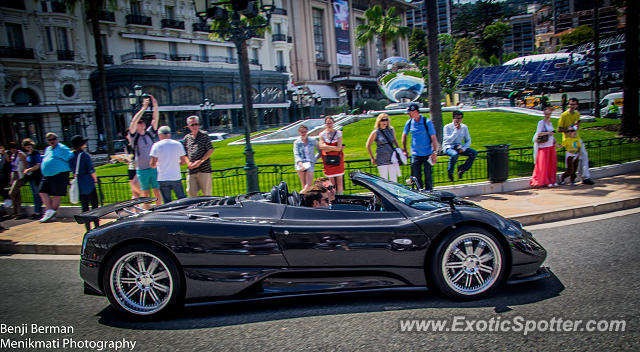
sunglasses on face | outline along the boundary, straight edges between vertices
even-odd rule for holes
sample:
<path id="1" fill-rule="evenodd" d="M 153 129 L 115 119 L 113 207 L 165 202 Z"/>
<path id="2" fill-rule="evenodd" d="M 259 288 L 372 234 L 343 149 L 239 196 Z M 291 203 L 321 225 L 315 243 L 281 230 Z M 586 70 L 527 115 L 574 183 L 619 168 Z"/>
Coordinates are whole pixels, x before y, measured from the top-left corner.
<path id="1" fill-rule="evenodd" d="M 198 123 L 193 123 L 188 125 L 190 127 L 200 126 L 199 125 Z"/>
<path id="2" fill-rule="evenodd" d="M 58 139 L 56 138 L 50 138 L 46 139 L 50 142 L 52 141 L 56 141 Z"/>
<path id="3" fill-rule="evenodd" d="M 330 185 L 331 186 L 324 187 L 328 190 L 331 191 L 335 189 L 335 186 L 334 185 Z"/>
<path id="4" fill-rule="evenodd" d="M 390 120 L 386 119 L 382 119 L 379 121 L 383 122 L 387 122 Z"/>

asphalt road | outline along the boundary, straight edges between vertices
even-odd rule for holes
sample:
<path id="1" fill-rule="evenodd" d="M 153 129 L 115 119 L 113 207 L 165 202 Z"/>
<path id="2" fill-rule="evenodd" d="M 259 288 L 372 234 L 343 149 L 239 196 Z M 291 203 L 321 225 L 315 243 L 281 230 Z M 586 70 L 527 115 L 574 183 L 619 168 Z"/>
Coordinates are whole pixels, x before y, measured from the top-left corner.
<path id="1" fill-rule="evenodd" d="M 364 350 L 368 351 L 395 350 L 472 350 L 476 351 L 519 350 L 577 350 L 639 350 L 640 346 L 640 275 L 638 275 L 640 212 L 632 210 L 589 221 L 572 221 L 530 228 L 550 253 L 546 263 L 556 276 L 547 280 L 501 288 L 492 298 L 471 302 L 451 302 L 429 291 L 358 293 L 277 299 L 264 301 L 188 307 L 173 319 L 153 322 L 129 322 L 120 320 L 108 306 L 105 298 L 83 295 L 77 260 L 33 259 L 17 256 L 0 259 L 0 339 L 13 341 L 58 340 L 59 344 L 75 342 L 74 351 L 86 346 L 99 351 L 98 340 L 135 342 L 135 351 L 202 351 L 295 350 Z M 401 332 L 401 319 L 444 319 L 450 328 L 456 320 L 463 331 L 471 325 L 475 331 L 450 332 Z M 602 321 L 625 320 L 625 332 L 581 332 L 588 320 Z M 507 322 L 514 330 L 521 321 L 523 329 L 529 322 L 548 331 L 489 332 L 492 322 Z M 547 322 L 557 328 L 557 318 L 572 322 L 575 332 L 552 332 Z M 55 327 L 44 333 L 31 332 L 32 324 Z M 28 323 L 24 336 L 15 329 Z M 69 325 L 73 330 L 59 331 Z"/>

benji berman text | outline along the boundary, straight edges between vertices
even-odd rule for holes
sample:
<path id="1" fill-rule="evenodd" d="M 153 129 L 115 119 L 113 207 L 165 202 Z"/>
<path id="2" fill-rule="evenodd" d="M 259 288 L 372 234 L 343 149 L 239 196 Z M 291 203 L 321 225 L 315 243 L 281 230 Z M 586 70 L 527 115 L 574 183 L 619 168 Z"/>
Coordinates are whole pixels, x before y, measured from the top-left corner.
<path id="1" fill-rule="evenodd" d="M 23 336 L 26 334 L 74 334 L 74 328 L 71 326 L 66 326 L 62 325 L 58 326 L 54 325 L 46 325 L 30 324 L 10 325 L 4 324 L 0 324 L 0 334 L 11 334 Z"/>

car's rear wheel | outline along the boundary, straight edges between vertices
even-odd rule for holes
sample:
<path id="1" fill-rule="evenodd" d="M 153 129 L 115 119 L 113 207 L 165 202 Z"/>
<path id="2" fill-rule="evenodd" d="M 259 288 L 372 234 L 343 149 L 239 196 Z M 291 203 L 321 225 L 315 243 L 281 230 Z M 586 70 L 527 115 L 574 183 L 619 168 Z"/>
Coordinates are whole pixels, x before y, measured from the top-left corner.
<path id="1" fill-rule="evenodd" d="M 135 317 L 152 317 L 165 313 L 179 304 L 182 298 L 182 281 L 179 275 L 179 271 L 173 260 L 163 251 L 151 245 L 145 244 L 136 244 L 124 247 L 116 251 L 107 262 L 103 277 L 104 289 L 111 304 L 118 312 Z"/>
<path id="2" fill-rule="evenodd" d="M 493 234 L 483 228 L 475 227 L 461 227 L 449 233 L 438 244 L 434 255 L 431 259 L 429 268 L 431 281 L 439 291 L 448 297 L 455 299 L 466 300 L 477 299 L 490 293 L 497 288 L 503 279 L 505 271 L 505 255 L 503 247 Z"/>

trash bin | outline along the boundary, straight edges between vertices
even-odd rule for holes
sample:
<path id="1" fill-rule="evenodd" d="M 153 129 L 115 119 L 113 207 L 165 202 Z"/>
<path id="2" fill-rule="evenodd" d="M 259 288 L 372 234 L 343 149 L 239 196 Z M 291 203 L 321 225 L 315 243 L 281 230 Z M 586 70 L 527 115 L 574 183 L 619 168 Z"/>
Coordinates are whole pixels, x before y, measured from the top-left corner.
<path id="1" fill-rule="evenodd" d="M 509 161 L 508 152 L 510 144 L 500 144 L 498 145 L 489 145 L 485 146 L 487 153 L 487 173 L 490 182 L 497 183 L 503 182 L 508 179 L 509 169 Z"/>

